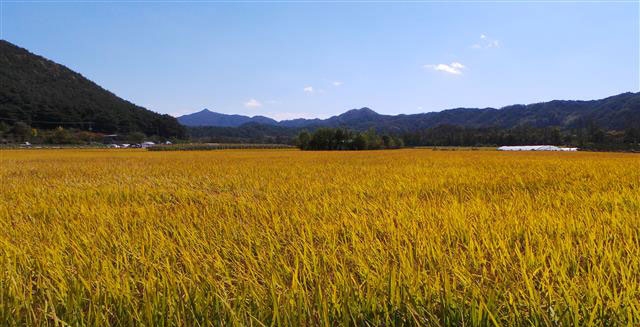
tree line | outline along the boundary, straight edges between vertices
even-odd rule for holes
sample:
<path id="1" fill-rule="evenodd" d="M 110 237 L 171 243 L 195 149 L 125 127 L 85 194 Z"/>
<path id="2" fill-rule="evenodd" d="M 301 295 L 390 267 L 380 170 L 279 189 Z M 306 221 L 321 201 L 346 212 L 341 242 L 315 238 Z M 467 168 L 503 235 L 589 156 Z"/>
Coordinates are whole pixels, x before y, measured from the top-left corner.
<path id="1" fill-rule="evenodd" d="M 514 128 L 474 128 L 446 125 L 409 132 L 399 133 L 382 132 L 371 129 L 364 131 L 356 131 L 345 128 L 320 128 L 310 131 L 297 129 L 259 125 L 253 125 L 242 128 L 208 128 L 204 129 L 190 128 L 190 130 L 198 132 L 183 140 L 198 143 L 236 143 L 281 144 L 295 145 L 304 150 L 358 150 L 396 148 L 407 146 L 472 146 L 533 145 L 545 144 L 576 147 L 592 150 L 609 150 L 640 151 L 640 128 L 632 124 L 622 131 L 606 130 L 593 123 L 587 123 L 578 127 L 564 130 L 557 127 L 543 127 L 521 126 Z M 51 129 L 36 128 L 23 122 L 17 122 L 11 125 L 0 121 L 0 143 L 15 143 L 30 142 L 34 144 L 80 144 L 103 143 L 104 133 L 77 128 L 65 128 L 61 126 Z M 147 139 L 158 143 L 169 139 L 174 143 L 178 142 L 179 138 L 154 135 L 148 136 L 141 132 L 119 133 L 118 142 L 135 144 Z M 207 135 L 210 129 L 215 129 L 217 133 Z"/>
<path id="2" fill-rule="evenodd" d="M 364 132 L 352 131 L 347 129 L 337 128 L 319 128 L 312 132 L 302 131 L 295 140 L 296 145 L 303 150 L 370 150 L 399 148 L 404 146 L 404 142 L 401 138 L 387 134 L 379 135 L 374 129 L 370 129 Z"/>
<path id="3" fill-rule="evenodd" d="M 106 142 L 105 134 L 97 132 L 74 128 L 64 128 L 61 126 L 51 129 L 45 129 L 35 128 L 23 122 L 18 122 L 12 125 L 0 121 L 0 144 L 22 143 L 27 142 L 34 144 L 79 145 L 84 145 L 102 143 Z M 168 138 L 157 135 L 148 136 L 141 132 L 132 132 L 120 134 L 114 139 L 119 143 L 139 144 L 145 141 L 162 142 L 169 140 L 174 143 L 180 140 L 174 137 Z"/>
<path id="4" fill-rule="evenodd" d="M 611 131 L 605 130 L 592 123 L 567 130 L 562 130 L 556 127 L 541 127 L 521 126 L 514 128 L 474 128 L 446 125 L 405 133 L 401 135 L 385 134 L 379 134 L 373 128 L 363 132 L 354 131 L 342 128 L 319 128 L 311 132 L 304 130 L 291 142 L 303 150 L 363 150 L 397 148 L 407 146 L 482 146 L 525 145 L 543 145 L 576 146 L 584 149 L 595 150 L 640 150 L 640 128 L 630 127 L 622 131 Z"/>
<path id="5" fill-rule="evenodd" d="M 445 125 L 402 134 L 402 138 L 407 146 L 491 146 L 514 145 L 540 145 L 545 144 L 554 145 L 575 146 L 586 149 L 603 150 L 609 149 L 613 150 L 636 149 L 640 148 L 640 128 L 631 126 L 621 131 L 606 130 L 601 128 L 593 123 L 587 123 L 574 128 L 563 130 L 557 127 L 541 127 L 521 126 L 507 129 L 498 127 L 486 128 L 473 128 Z"/>

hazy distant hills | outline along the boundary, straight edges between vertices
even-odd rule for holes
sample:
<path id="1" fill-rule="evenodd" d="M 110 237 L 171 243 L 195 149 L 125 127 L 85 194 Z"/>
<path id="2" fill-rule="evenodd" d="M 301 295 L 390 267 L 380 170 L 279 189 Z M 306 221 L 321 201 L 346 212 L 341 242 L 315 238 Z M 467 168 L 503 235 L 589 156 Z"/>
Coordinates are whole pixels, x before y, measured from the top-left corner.
<path id="1" fill-rule="evenodd" d="M 248 123 L 255 123 L 269 125 L 277 125 L 278 123 L 276 120 L 262 116 L 257 116 L 251 117 L 240 115 L 231 115 L 213 112 L 205 108 L 204 110 L 191 114 L 178 117 L 178 121 L 185 126 L 207 126 L 230 127 L 236 127 Z"/>
<path id="2" fill-rule="evenodd" d="M 258 124 L 294 128 L 337 127 L 344 127 L 357 130 L 364 130 L 372 127 L 382 131 L 397 132 L 412 131 L 446 125 L 476 128 L 492 127 L 511 128 L 520 126 L 543 127 L 556 127 L 566 129 L 585 126 L 592 123 L 605 130 L 623 130 L 634 124 L 640 124 L 640 93 L 624 93 L 600 100 L 582 101 L 565 101 L 561 100 L 525 105 L 511 105 L 500 109 L 490 108 L 460 108 L 427 113 L 404 115 L 382 115 L 368 108 L 350 110 L 342 114 L 325 119 L 299 119 L 278 121 L 262 116 L 249 117 L 238 115 L 226 115 L 206 110 L 177 118 L 183 124 L 189 126 L 239 127 L 245 124 Z"/>
<path id="3" fill-rule="evenodd" d="M 108 133 L 142 132 L 148 135 L 159 135 L 165 137 L 184 137 L 185 130 L 174 117 L 153 112 L 122 99 L 68 68 L 0 39 L 0 121 L 10 124 L 21 121 L 38 128 L 72 127 Z"/>

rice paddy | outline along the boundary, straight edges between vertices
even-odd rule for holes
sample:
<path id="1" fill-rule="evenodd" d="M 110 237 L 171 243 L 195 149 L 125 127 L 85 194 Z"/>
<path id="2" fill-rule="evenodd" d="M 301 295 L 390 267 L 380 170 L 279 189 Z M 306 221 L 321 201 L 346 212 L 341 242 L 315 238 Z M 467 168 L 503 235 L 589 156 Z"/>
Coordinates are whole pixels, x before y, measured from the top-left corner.
<path id="1" fill-rule="evenodd" d="M 0 326 L 131 326 L 209 326 L 264 325 L 317 326 L 354 325 L 389 326 L 640 325 L 640 156 L 633 154 L 591 153 L 504 153 L 493 151 L 433 151 L 427 148 L 388 151 L 322 152 L 287 150 L 247 150 L 156 152 L 137 150 L 1 150 L 0 159 Z"/>

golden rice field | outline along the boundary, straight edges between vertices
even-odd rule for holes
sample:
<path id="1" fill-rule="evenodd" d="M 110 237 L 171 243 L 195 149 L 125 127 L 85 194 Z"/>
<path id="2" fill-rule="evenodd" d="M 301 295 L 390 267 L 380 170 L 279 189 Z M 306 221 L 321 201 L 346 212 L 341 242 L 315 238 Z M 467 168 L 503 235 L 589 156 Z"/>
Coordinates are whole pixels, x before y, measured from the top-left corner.
<path id="1" fill-rule="evenodd" d="M 376 326 L 417 325 L 435 326 L 534 325 L 640 325 L 640 156 L 636 154 L 574 153 L 505 153 L 493 151 L 433 151 L 425 149 L 366 152 L 302 152 L 295 150 L 237 150 L 186 152 L 150 152 L 135 150 L 3 150 L 0 154 L 0 325 L 170 326 L 248 325 L 331 326 L 341 325 Z"/>

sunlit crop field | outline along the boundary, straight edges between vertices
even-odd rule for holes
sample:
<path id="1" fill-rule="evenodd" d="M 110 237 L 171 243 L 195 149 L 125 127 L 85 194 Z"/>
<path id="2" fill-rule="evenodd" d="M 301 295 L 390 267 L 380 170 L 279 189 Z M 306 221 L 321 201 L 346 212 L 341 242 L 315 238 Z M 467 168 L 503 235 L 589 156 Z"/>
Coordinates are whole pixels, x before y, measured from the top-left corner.
<path id="1" fill-rule="evenodd" d="M 178 326 L 217 325 L 456 325 L 640 325 L 640 155 L 592 153 L 504 153 L 492 151 L 433 151 L 425 149 L 366 152 L 302 152 L 295 150 L 237 150 L 186 152 L 151 152 L 135 150 L 4 150 L 0 152 L 0 325 Z"/>

